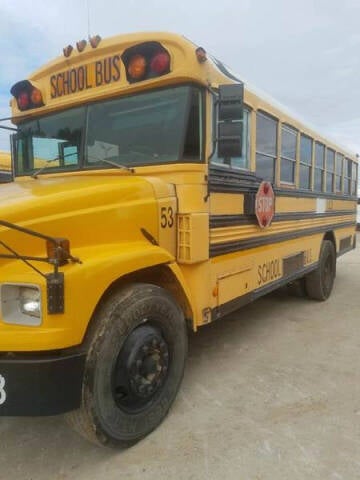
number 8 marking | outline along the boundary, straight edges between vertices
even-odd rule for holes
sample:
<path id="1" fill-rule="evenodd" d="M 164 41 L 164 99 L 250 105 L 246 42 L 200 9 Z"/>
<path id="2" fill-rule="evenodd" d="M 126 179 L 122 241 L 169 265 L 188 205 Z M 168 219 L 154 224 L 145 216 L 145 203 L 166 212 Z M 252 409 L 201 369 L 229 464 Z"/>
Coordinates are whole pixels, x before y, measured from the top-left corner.
<path id="1" fill-rule="evenodd" d="M 6 400 L 6 392 L 4 388 L 5 386 L 5 379 L 1 374 L 0 377 L 0 405 L 4 404 Z"/>

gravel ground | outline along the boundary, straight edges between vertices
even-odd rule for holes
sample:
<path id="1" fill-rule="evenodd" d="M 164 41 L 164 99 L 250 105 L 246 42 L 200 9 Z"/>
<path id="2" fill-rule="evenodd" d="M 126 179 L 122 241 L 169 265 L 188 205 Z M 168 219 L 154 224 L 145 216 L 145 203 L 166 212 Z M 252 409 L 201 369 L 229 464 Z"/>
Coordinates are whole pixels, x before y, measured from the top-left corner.
<path id="1" fill-rule="evenodd" d="M 183 385 L 169 416 L 155 432 L 131 449 L 123 451 L 96 448 L 79 437 L 67 427 L 62 417 L 38 418 L 0 418 L 0 479 L 23 480 L 61 480 L 65 479 L 88 480 L 176 479 L 297 480 L 351 480 L 360 478 L 360 371 L 359 367 L 360 253 L 359 249 L 339 258 L 337 279 L 331 299 L 324 303 L 289 297 L 283 292 L 276 292 L 191 335 L 189 359 Z"/>

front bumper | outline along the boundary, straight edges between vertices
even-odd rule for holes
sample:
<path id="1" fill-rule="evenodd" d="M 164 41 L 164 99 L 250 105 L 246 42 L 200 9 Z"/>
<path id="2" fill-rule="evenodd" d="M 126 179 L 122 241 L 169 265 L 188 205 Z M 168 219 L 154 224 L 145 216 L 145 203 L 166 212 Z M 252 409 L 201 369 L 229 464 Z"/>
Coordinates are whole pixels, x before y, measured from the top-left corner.
<path id="1" fill-rule="evenodd" d="M 42 416 L 60 414 L 79 408 L 81 400 L 81 393 L 86 353 L 73 353 L 53 355 L 47 354 L 10 354 L 0 353 L 0 416 Z"/>

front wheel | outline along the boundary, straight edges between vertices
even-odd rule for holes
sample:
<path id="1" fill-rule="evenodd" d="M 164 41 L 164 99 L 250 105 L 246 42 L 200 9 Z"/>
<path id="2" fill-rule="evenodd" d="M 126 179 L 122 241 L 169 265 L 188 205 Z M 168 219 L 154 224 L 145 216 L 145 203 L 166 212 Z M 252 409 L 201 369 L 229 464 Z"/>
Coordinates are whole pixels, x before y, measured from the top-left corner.
<path id="1" fill-rule="evenodd" d="M 307 295 L 311 298 L 319 301 L 323 301 L 329 298 L 333 287 L 336 271 L 336 252 L 333 243 L 328 240 L 324 240 L 321 247 L 318 266 L 317 269 L 312 272 L 305 277 L 305 286 Z"/>
<path id="2" fill-rule="evenodd" d="M 135 284 L 121 291 L 114 293 L 99 309 L 94 320 L 96 327 L 90 346 L 86 361 L 81 408 L 68 414 L 69 423 L 81 434 L 93 442 L 104 445 L 127 447 L 137 442 L 157 427 L 165 417 L 178 391 L 183 376 L 187 349 L 187 336 L 186 327 L 182 312 L 173 299 L 166 291 L 156 286 L 147 284 Z"/>

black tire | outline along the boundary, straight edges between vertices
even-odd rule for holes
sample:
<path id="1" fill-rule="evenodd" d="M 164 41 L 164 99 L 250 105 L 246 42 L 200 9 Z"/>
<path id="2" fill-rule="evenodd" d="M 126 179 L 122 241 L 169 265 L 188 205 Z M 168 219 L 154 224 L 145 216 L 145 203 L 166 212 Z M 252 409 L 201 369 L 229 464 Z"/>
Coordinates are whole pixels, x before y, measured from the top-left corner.
<path id="1" fill-rule="evenodd" d="M 128 447 L 140 440 L 157 427 L 165 417 L 176 396 L 182 380 L 187 352 L 187 333 L 183 313 L 170 295 L 164 289 L 148 284 L 135 284 L 111 295 L 100 308 L 94 317 L 95 329 L 91 339 L 85 367 L 82 396 L 82 403 L 80 409 L 67 414 L 67 420 L 82 436 L 95 443 L 102 445 Z"/>
<path id="2" fill-rule="evenodd" d="M 336 273 L 336 252 L 333 243 L 328 240 L 324 240 L 322 244 L 319 259 L 319 263 L 317 269 L 312 272 L 305 277 L 305 286 L 307 295 L 314 300 L 323 301 L 329 298 L 332 290 Z"/>

